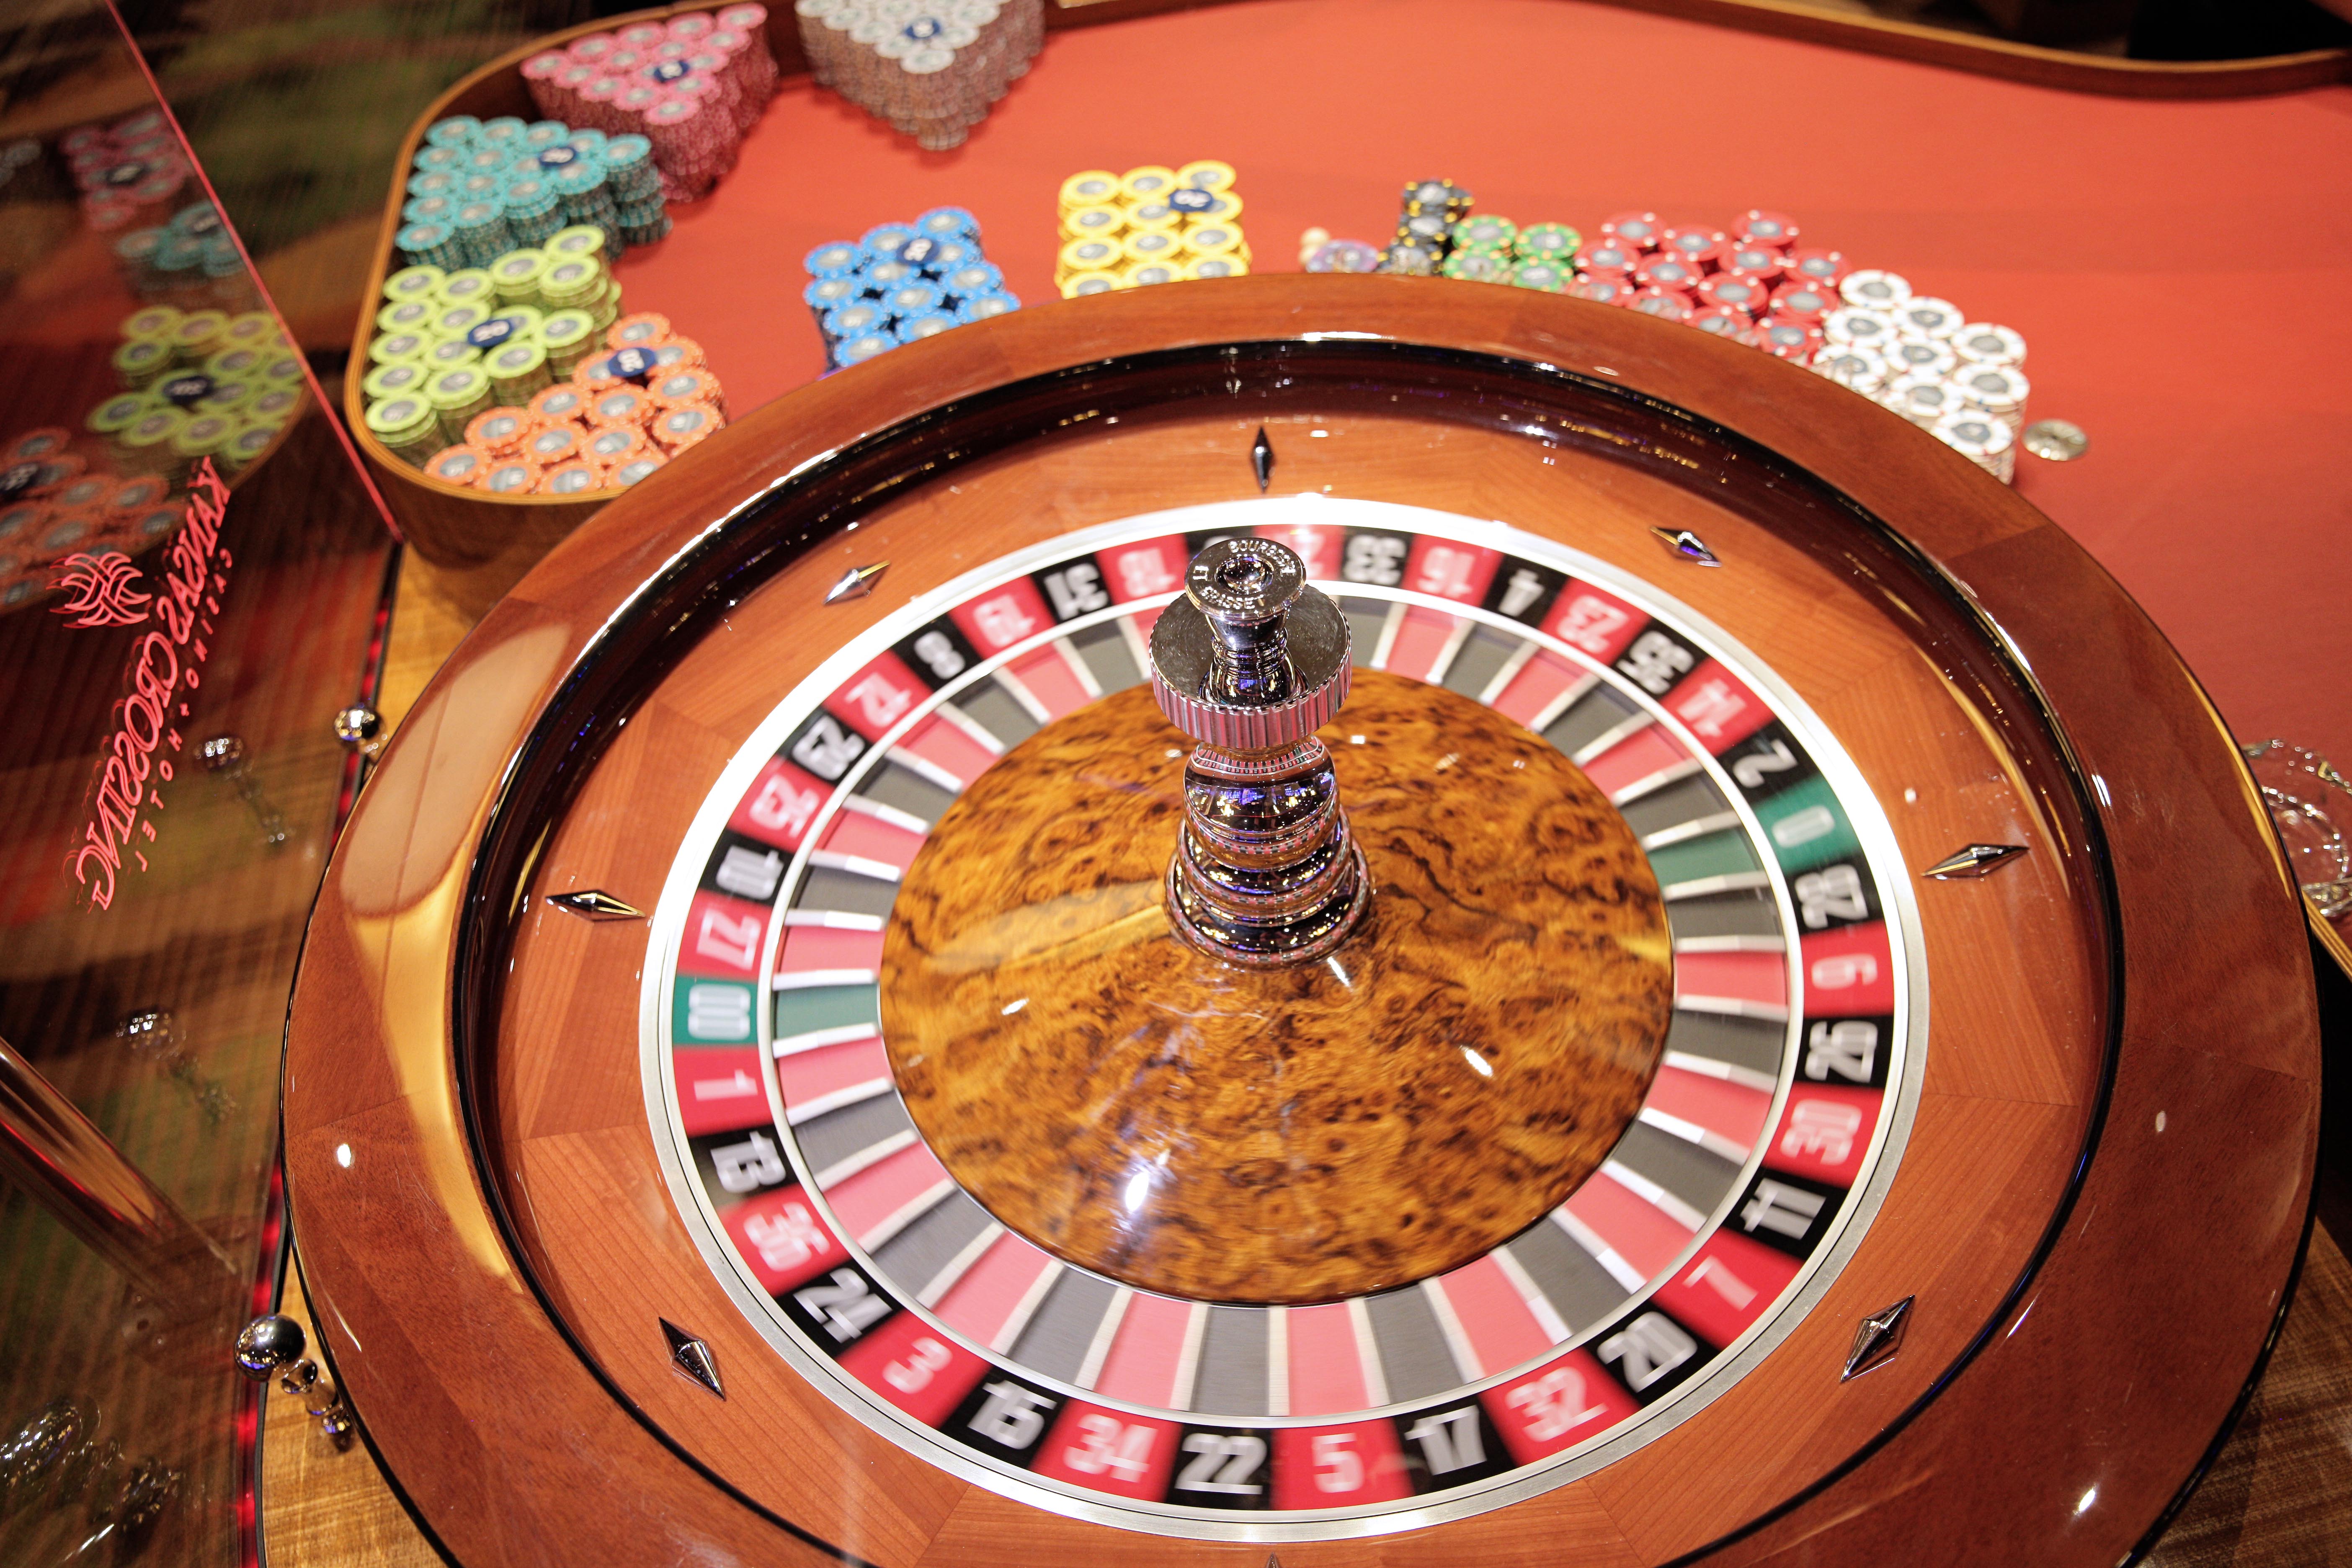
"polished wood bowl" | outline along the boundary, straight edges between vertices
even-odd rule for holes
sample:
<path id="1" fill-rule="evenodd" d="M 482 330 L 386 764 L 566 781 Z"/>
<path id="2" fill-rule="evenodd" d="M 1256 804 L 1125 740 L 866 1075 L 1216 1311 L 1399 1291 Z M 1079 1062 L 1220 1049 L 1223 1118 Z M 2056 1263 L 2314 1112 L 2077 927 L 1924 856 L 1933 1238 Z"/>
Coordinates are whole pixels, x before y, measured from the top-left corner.
<path id="1" fill-rule="evenodd" d="M 368 787 L 326 879 L 293 1004 L 284 1105 L 290 1200 L 321 1339 L 386 1468 L 457 1562 L 859 1561 L 886 1563 L 1265 1562 L 1266 1542 L 1140 1532 L 1033 1506 L 920 1458 L 828 1400 L 771 1350 L 714 1279 L 662 1186 L 638 1067 L 646 922 L 590 923 L 548 910 L 543 892 L 594 888 L 648 910 L 712 781 L 775 700 L 847 638 L 980 563 L 1096 521 L 1258 493 L 1244 453 L 1261 425 L 1275 433 L 1280 486 L 1502 519 L 1654 581 L 1759 655 L 1834 733 L 1886 816 L 1911 887 L 1932 1015 L 1905 1150 L 1868 1229 L 1786 1338 L 1671 1432 L 1506 1507 L 1378 1523 L 1391 1534 L 1277 1540 L 1284 1564 L 1680 1559 L 2115 1563 L 2158 1529 L 2219 1441 L 2282 1312 L 2309 1204 L 2318 1108 L 2315 1003 L 2295 891 L 2228 731 L 2145 616 L 2053 523 L 1921 430 L 1770 356 L 1623 311 L 1510 289 L 1318 275 L 1118 294 L 1034 310 L 912 346 L 762 408 L 589 521 L 489 615 L 420 700 Z M 1896 1358 L 1842 1382 L 1859 1322 L 1904 1297 L 1916 1302 Z M 669 1366 L 662 1321 L 705 1340 L 727 1376 L 722 1401 Z M 1919 873 L 1969 842 L 2029 849 L 1984 879 L 1935 880 Z M 824 604 L 845 568 L 890 563 L 872 597 Z M 1696 532 L 1729 568 L 1692 569 L 1653 530 Z"/>

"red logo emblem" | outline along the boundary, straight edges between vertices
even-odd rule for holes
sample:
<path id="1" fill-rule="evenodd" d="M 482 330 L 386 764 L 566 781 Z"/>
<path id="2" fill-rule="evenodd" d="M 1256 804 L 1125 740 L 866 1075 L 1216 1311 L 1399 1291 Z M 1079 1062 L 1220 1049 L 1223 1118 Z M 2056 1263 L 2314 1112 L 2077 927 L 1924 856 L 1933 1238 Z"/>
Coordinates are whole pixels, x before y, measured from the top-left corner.
<path id="1" fill-rule="evenodd" d="M 55 613 L 69 616 L 71 626 L 89 628 L 134 626 L 147 621 L 152 595 L 140 589 L 141 574 L 133 563 L 119 551 L 104 550 L 68 555 L 55 567 L 50 588 L 70 595 L 67 602 L 55 607 Z"/>

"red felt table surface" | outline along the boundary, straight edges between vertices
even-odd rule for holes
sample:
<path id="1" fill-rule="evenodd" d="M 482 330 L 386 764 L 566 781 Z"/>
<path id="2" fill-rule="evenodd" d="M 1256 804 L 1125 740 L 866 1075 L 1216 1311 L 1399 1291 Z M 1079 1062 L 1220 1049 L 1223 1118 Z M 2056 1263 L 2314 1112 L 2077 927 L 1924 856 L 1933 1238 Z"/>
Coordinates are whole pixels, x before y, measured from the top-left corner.
<path id="1" fill-rule="evenodd" d="M 979 216 L 986 252 L 1027 306 L 1052 301 L 1057 187 L 1073 172 L 1218 158 L 1234 164 L 1256 270 L 1293 270 L 1303 228 L 1382 241 L 1406 179 L 1446 176 L 1474 190 L 1479 211 L 1584 228 L 1626 207 L 1720 226 L 1751 205 L 1794 216 L 1806 237 L 2025 334 L 2033 416 L 2070 418 L 2090 433 L 2090 455 L 2063 467 L 2021 456 L 2019 487 L 2110 569 L 2171 638 L 2242 740 L 2284 735 L 2352 765 L 2352 88 L 2248 100 L 2169 103 L 2079 95 L 1566 0 L 1258 0 L 1051 35 L 1044 54 L 961 149 L 929 154 L 830 92 L 795 80 L 772 105 L 712 198 L 678 210 L 672 237 L 622 262 L 627 310 L 659 310 L 703 344 L 737 414 L 806 382 L 824 367 L 800 259 L 814 246 L 951 203 Z"/>

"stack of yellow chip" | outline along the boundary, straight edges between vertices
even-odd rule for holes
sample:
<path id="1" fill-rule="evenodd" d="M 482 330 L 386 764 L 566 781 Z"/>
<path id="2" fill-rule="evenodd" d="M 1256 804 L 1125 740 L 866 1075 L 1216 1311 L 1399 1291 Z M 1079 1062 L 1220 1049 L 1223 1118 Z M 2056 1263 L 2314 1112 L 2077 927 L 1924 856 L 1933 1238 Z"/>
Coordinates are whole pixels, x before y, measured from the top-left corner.
<path id="1" fill-rule="evenodd" d="M 1236 175 L 1230 163 L 1202 159 L 1177 168 L 1148 164 L 1120 174 L 1103 170 L 1082 171 L 1063 182 L 1058 205 L 1061 240 L 1055 281 L 1065 298 L 1152 284 L 1245 275 L 1251 256 L 1239 221 L 1243 204 L 1234 188 Z"/>

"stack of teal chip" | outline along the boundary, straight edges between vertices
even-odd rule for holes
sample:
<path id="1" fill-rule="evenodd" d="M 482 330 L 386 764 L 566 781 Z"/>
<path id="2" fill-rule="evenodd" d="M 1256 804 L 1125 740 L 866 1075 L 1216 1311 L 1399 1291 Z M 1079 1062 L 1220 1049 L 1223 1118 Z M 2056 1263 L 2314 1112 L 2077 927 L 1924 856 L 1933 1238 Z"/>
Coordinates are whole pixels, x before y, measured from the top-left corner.
<path id="1" fill-rule="evenodd" d="M 566 225 L 566 219 L 559 194 L 550 182 L 535 174 L 511 182 L 505 195 L 505 215 L 507 226 L 517 247 L 537 247 Z"/>
<path id="2" fill-rule="evenodd" d="M 458 264 L 463 268 L 480 268 L 517 247 L 499 201 L 485 200 L 467 203 L 459 207 L 451 226 L 454 239 L 464 259 Z"/>
<path id="3" fill-rule="evenodd" d="M 606 140 L 600 154 L 613 198 L 623 240 L 629 245 L 652 244 L 666 237 L 671 227 L 649 139 L 639 134 L 626 134 Z"/>
<path id="4" fill-rule="evenodd" d="M 560 196 L 568 226 L 592 226 L 606 232 L 608 253 L 614 251 L 619 227 L 616 206 L 608 189 L 601 160 L 593 157 L 581 157 L 548 172 L 550 181 Z"/>
<path id="5" fill-rule="evenodd" d="M 394 239 L 406 262 L 456 270 L 480 267 L 516 248 L 539 247 L 565 226 L 593 226 L 604 236 L 604 258 L 609 263 L 632 245 L 656 244 L 671 229 L 649 139 L 640 135 L 606 136 L 602 132 L 548 120 L 529 123 L 510 115 L 484 121 L 456 115 L 429 126 L 407 184 L 403 226 Z"/>
<path id="6" fill-rule="evenodd" d="M 449 271 L 461 269 L 468 265 L 452 227 L 442 224 L 420 223 L 407 226 L 396 234 L 394 243 L 409 266 L 433 266 Z"/>

